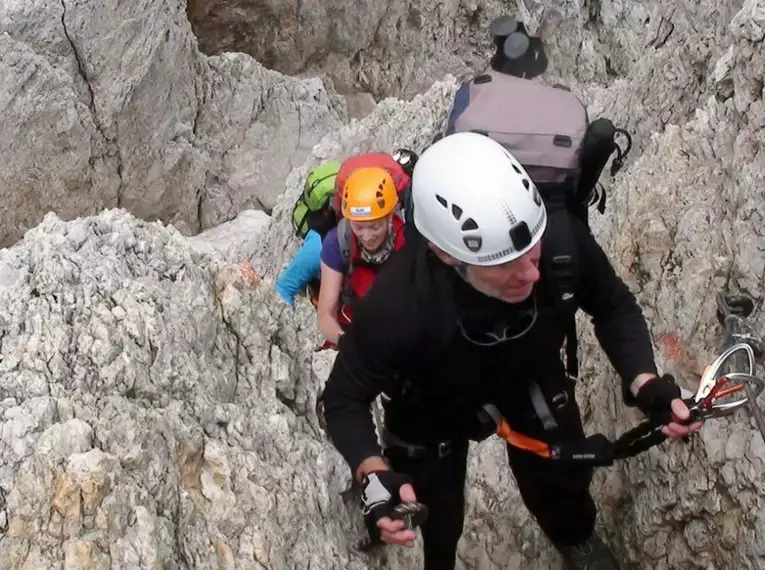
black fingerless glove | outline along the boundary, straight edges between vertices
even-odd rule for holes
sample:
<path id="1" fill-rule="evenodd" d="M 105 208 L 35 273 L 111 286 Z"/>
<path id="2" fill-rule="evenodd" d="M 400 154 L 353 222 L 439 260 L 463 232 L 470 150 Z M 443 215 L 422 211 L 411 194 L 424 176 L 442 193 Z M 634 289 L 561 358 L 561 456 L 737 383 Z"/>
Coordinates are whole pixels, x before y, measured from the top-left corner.
<path id="1" fill-rule="evenodd" d="M 635 398 L 637 406 L 644 414 L 657 424 L 664 425 L 670 423 L 672 418 L 671 407 L 671 402 L 675 399 L 681 399 L 681 389 L 675 382 L 674 377 L 670 374 L 664 374 L 663 376 L 654 378 L 645 383 L 639 390 Z"/>
<path id="2" fill-rule="evenodd" d="M 378 470 L 365 475 L 361 483 L 362 512 L 367 530 L 372 544 L 381 544 L 382 542 L 379 528 L 376 523 L 382 518 L 390 515 L 393 508 L 400 503 L 400 488 L 406 484 L 413 485 L 413 481 L 409 476 L 388 470 Z"/>

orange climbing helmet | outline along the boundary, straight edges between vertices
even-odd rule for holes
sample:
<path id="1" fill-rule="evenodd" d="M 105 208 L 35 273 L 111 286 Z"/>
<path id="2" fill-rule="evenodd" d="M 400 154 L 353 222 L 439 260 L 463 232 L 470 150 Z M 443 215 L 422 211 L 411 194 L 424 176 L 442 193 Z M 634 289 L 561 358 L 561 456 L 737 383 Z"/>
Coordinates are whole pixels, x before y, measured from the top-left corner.
<path id="1" fill-rule="evenodd" d="M 398 196 L 396 187 L 391 175 L 386 169 L 379 167 L 361 167 L 352 172 L 349 176 L 342 190 L 342 198 L 341 207 L 343 216 L 351 221 L 370 221 L 382 218 L 394 211 L 398 204 Z"/>

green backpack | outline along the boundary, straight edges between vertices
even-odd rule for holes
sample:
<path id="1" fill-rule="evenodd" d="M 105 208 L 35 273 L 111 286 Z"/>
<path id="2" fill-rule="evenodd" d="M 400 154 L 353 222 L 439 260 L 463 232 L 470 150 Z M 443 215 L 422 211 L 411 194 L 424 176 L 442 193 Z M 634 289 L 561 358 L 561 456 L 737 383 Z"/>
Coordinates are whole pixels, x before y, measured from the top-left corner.
<path id="1" fill-rule="evenodd" d="M 309 173 L 305 181 L 303 191 L 296 201 L 292 214 L 293 226 L 297 237 L 304 237 L 308 231 L 312 229 L 323 235 L 336 224 L 335 214 L 332 210 L 332 200 L 335 190 L 335 181 L 341 165 L 340 161 L 328 161 L 315 166 Z"/>

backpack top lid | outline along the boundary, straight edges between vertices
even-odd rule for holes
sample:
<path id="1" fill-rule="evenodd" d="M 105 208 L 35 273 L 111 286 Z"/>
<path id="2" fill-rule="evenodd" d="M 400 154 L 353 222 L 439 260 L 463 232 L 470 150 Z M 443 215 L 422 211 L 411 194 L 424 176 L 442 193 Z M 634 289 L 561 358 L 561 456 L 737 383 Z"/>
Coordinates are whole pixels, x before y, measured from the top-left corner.
<path id="1" fill-rule="evenodd" d="M 401 199 L 401 193 L 407 189 L 411 178 L 402 165 L 394 159 L 392 155 L 382 152 L 369 152 L 351 156 L 342 162 L 335 180 L 335 197 L 333 207 L 338 218 L 342 217 L 341 209 L 342 191 L 350 175 L 359 168 L 374 167 L 382 167 L 390 173 L 396 188 L 400 201 Z"/>
<path id="2" fill-rule="evenodd" d="M 519 160 L 537 184 L 562 182 L 572 175 L 576 176 L 579 172 L 581 149 L 589 123 L 586 109 L 578 97 L 564 88 L 515 77 L 492 70 L 488 71 L 463 84 L 457 95 L 447 125 L 446 134 L 457 132 L 472 131 L 482 133 L 499 142 Z"/>
<path id="3" fill-rule="evenodd" d="M 323 235 L 332 227 L 329 219 L 331 215 L 331 199 L 334 192 L 336 177 L 341 165 L 340 161 L 326 161 L 315 166 L 310 170 L 304 183 L 303 190 L 297 199 L 292 211 L 292 221 L 297 237 L 304 237 L 309 230 L 313 229 Z"/>
<path id="4" fill-rule="evenodd" d="M 336 178 L 341 166 L 340 161 L 326 161 L 312 168 L 307 177 L 304 186 L 303 197 L 309 209 L 314 210 L 318 210 L 322 208 L 326 205 L 327 197 L 333 194 L 335 186 Z"/>

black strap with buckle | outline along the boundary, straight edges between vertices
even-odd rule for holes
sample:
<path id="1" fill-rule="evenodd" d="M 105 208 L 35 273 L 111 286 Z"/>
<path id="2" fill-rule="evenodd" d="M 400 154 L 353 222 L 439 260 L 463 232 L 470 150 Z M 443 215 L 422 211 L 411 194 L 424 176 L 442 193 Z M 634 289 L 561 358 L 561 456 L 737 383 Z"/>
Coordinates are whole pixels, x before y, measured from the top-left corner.
<path id="1" fill-rule="evenodd" d="M 452 451 L 454 442 L 450 440 L 428 444 L 413 444 L 405 441 L 390 432 L 386 430 L 383 439 L 385 447 L 383 453 L 385 457 L 393 457 L 413 459 L 433 458 L 431 457 L 443 458 L 449 455 Z"/>
<path id="2" fill-rule="evenodd" d="M 569 199 L 566 187 L 558 184 L 538 185 L 545 197 L 548 219 L 547 229 L 543 242 L 543 255 L 542 262 L 546 280 L 559 313 L 565 321 L 565 334 L 566 346 L 565 350 L 567 375 L 575 381 L 579 375 L 578 344 L 575 315 L 578 305 L 576 291 L 579 274 L 579 267 L 570 216 L 567 205 Z"/>

